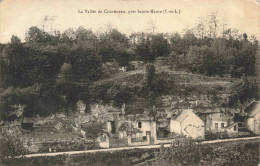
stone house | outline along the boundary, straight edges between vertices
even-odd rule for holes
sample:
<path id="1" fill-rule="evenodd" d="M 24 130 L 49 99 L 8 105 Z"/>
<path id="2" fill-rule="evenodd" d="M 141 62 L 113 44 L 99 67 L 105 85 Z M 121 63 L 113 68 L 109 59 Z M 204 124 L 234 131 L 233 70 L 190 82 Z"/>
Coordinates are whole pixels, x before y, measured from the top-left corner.
<path id="1" fill-rule="evenodd" d="M 170 132 L 172 132 L 176 134 L 182 134 L 193 138 L 194 139 L 204 139 L 204 135 L 205 131 L 204 123 L 192 110 L 186 109 L 188 110 L 184 110 L 176 116 L 170 120 Z"/>
<path id="2" fill-rule="evenodd" d="M 247 129 L 251 131 L 255 134 L 260 134 L 260 101 L 255 101 L 253 102 L 244 110 L 245 114 L 245 125 Z"/>
<path id="3" fill-rule="evenodd" d="M 141 115 L 136 118 L 136 119 L 133 123 L 133 127 L 139 129 L 142 133 L 143 138 L 147 139 L 147 136 L 156 137 L 156 123 L 153 117 L 151 117 L 147 115 Z"/>
<path id="4" fill-rule="evenodd" d="M 201 119 L 203 119 L 203 120 L 205 124 L 205 131 L 214 132 L 224 132 L 226 127 L 233 122 L 233 117 L 230 113 L 222 112 L 210 112 L 212 113 L 207 113 L 200 115 Z"/>

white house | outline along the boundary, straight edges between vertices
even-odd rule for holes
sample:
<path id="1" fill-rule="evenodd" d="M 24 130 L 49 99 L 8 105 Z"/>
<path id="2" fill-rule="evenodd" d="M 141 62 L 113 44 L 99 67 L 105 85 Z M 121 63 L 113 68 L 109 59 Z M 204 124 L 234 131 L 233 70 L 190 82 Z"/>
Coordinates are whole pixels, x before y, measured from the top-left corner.
<path id="1" fill-rule="evenodd" d="M 231 125 L 232 117 L 230 114 L 226 113 L 213 113 L 211 114 L 210 115 L 210 120 L 211 118 L 210 123 L 211 121 L 210 127 L 210 131 L 215 132 L 223 132 L 227 129 L 225 129 L 230 123 Z"/>
<path id="2" fill-rule="evenodd" d="M 260 101 L 256 101 L 252 103 L 245 109 L 246 116 L 245 121 L 245 126 L 251 131 L 256 134 L 260 134 Z"/>
<path id="3" fill-rule="evenodd" d="M 194 114 L 192 110 L 183 110 L 183 111 L 173 118 L 171 119 L 170 124 L 170 132 L 173 132 L 177 134 L 181 134 L 192 137 L 194 139 L 203 139 L 204 137 L 204 130 L 205 132 L 204 122 L 195 114 Z"/>
<path id="4" fill-rule="evenodd" d="M 137 120 L 134 124 L 135 128 L 140 129 L 138 130 L 142 131 L 142 133 L 143 137 L 147 136 L 149 134 L 153 137 L 157 136 L 156 135 L 156 122 L 154 120 L 148 119 L 150 120 L 146 119 L 141 119 Z"/>

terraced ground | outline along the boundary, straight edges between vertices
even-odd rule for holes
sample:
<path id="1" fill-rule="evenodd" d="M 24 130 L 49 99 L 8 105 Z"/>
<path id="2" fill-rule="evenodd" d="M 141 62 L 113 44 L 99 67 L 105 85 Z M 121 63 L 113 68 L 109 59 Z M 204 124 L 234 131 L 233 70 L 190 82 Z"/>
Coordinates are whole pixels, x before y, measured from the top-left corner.
<path id="1" fill-rule="evenodd" d="M 180 71 L 172 70 L 171 71 L 170 66 L 156 66 L 156 71 L 157 75 L 171 82 L 174 82 L 175 84 L 184 85 L 189 86 L 187 85 L 196 86 L 204 86 L 204 90 L 206 86 L 210 87 L 215 86 L 220 86 L 226 89 L 230 89 L 230 87 L 234 84 L 239 81 L 238 79 L 223 77 L 211 77 L 203 75 L 196 74 L 185 72 L 187 71 Z M 110 78 L 97 81 L 93 84 L 96 85 L 105 84 L 111 82 L 115 84 L 126 85 L 130 86 L 131 87 L 135 86 L 139 86 L 142 84 L 145 73 L 145 69 L 140 69 L 142 70 L 136 70 L 125 72 L 120 72 L 111 76 Z"/>

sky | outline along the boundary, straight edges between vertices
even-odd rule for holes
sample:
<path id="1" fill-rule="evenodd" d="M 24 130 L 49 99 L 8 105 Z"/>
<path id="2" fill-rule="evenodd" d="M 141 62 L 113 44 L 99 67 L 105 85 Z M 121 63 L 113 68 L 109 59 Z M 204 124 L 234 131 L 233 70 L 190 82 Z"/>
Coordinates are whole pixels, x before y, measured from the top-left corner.
<path id="1" fill-rule="evenodd" d="M 219 16 L 226 16 L 228 27 L 237 28 L 242 33 L 246 32 L 248 35 L 255 34 L 259 40 L 260 22 L 260 13 L 259 2 L 255 0 L 173 0 L 94 0 L 29 0 L 2 0 L 0 3 L 0 42 L 3 43 L 9 42 L 12 35 L 16 35 L 23 40 L 28 29 L 32 26 L 37 26 L 42 28 L 43 21 L 45 16 L 53 19 L 53 21 L 47 21 L 45 29 L 47 30 L 51 28 L 57 30 L 63 31 L 68 28 L 76 28 L 83 25 L 86 29 L 90 28 L 95 32 L 102 32 L 108 24 L 112 25 L 119 30 L 119 31 L 128 35 L 135 32 L 146 31 L 149 26 L 149 23 L 154 23 L 157 27 L 156 32 L 171 33 L 178 31 L 181 32 L 185 28 L 190 28 L 194 26 L 200 17 L 206 17 L 210 12 L 218 10 Z M 161 14 L 147 13 L 136 13 L 128 14 L 128 12 L 133 10 L 135 11 L 140 10 L 175 10 L 180 11 L 180 14 L 172 13 Z M 105 10 L 115 10 L 126 11 L 126 14 L 104 13 Z M 79 11 L 83 11 L 85 10 L 95 10 L 96 13 L 79 13 Z M 100 9 L 103 13 L 97 13 Z"/>

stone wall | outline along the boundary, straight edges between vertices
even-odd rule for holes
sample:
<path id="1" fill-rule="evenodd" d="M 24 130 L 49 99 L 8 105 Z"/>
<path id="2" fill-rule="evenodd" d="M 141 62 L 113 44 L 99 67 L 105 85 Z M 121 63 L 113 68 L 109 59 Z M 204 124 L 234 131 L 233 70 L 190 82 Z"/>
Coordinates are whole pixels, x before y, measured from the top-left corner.
<path id="1" fill-rule="evenodd" d="M 150 145 L 151 143 L 150 137 L 148 135 L 146 140 L 135 141 L 132 141 L 132 137 L 129 136 L 128 139 L 128 146 L 141 146 Z"/>

